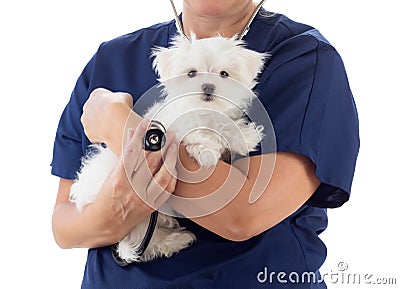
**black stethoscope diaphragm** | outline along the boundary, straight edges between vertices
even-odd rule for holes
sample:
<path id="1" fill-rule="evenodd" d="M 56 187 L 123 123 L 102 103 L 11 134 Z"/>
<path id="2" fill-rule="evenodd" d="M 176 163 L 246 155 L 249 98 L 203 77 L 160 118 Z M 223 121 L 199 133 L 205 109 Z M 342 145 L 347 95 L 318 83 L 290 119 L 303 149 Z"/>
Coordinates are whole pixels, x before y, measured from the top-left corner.
<path id="1" fill-rule="evenodd" d="M 153 120 L 152 122 L 151 120 L 151 126 L 147 131 L 144 137 L 143 144 L 145 150 L 150 151 L 156 151 L 161 150 L 161 149 L 165 144 L 166 139 L 165 138 L 165 134 L 166 130 L 164 126 L 158 121 Z"/>

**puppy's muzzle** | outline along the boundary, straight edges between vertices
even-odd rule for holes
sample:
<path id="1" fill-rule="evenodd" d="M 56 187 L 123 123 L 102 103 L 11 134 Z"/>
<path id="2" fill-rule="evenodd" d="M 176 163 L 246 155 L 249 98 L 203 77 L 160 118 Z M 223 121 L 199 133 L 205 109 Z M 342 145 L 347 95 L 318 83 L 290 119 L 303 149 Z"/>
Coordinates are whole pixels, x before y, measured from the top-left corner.
<path id="1" fill-rule="evenodd" d="M 214 93 L 215 89 L 215 85 L 211 83 L 205 83 L 202 85 L 202 89 L 204 93 L 203 97 L 202 95 L 202 100 L 209 102 L 209 101 L 213 101 L 215 98 Z"/>

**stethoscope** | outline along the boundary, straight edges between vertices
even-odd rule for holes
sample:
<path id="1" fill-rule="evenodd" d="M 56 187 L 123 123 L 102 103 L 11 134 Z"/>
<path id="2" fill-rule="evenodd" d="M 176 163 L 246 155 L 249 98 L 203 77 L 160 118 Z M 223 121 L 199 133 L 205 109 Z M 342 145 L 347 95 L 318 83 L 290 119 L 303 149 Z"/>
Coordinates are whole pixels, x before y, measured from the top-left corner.
<path id="1" fill-rule="evenodd" d="M 147 151 L 160 151 L 165 144 L 166 139 L 165 135 L 166 131 L 165 127 L 159 122 L 152 119 L 150 127 L 147 131 L 143 139 L 143 149 Z M 153 235 L 156 225 L 158 217 L 158 212 L 156 209 L 150 216 L 149 224 L 144 237 L 137 250 L 138 257 L 141 257 L 147 248 Z M 111 245 L 111 250 L 114 261 L 119 265 L 123 267 L 128 265 L 131 263 L 119 257 L 118 250 L 118 244 Z"/>
<path id="2" fill-rule="evenodd" d="M 152 120 L 150 129 L 146 133 L 144 137 L 143 144 L 143 148 L 148 151 L 156 151 L 161 150 L 165 143 L 165 135 L 166 129 L 159 121 Z M 154 232 L 156 225 L 158 217 L 158 211 L 154 211 L 150 216 L 149 224 L 144 237 L 138 248 L 137 254 L 139 257 L 143 255 L 149 244 Z M 245 35 L 249 32 L 251 24 L 261 8 L 265 1 L 266 0 L 261 0 L 255 9 L 243 30 L 236 38 L 238 40 L 242 40 Z M 180 35 L 188 39 L 184 32 L 182 22 L 179 17 L 173 0 L 170 0 L 171 5 L 174 13 L 177 29 Z M 111 245 L 111 250 L 114 261 L 119 265 L 123 267 L 131 263 L 120 258 L 118 254 L 117 244 Z"/>

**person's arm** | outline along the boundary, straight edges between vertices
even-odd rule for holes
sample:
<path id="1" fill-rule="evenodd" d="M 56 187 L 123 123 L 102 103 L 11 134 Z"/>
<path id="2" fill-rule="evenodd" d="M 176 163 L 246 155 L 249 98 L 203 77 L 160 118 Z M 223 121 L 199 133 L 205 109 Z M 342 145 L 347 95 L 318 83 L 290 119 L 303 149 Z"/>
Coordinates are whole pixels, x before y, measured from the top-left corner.
<path id="1" fill-rule="evenodd" d="M 52 217 L 52 227 L 54 237 L 58 245 L 62 248 L 73 248 L 78 247 L 91 248 L 114 244 L 125 236 L 133 226 L 152 212 L 150 208 L 143 203 L 136 200 L 132 200 L 125 206 L 124 211 L 131 211 L 136 212 L 127 218 L 123 218 L 123 214 L 105 210 L 96 202 L 86 205 L 82 212 L 78 212 L 74 204 L 69 201 L 69 194 L 73 181 L 60 178 L 58 193 Z"/>
<path id="2" fill-rule="evenodd" d="M 177 209 L 184 215 L 193 216 L 206 210 L 216 203 L 227 205 L 218 210 L 211 211 L 206 216 L 190 218 L 195 222 L 213 232 L 227 239 L 238 241 L 246 240 L 263 232 L 272 227 L 290 215 L 306 202 L 316 189 L 320 182 L 314 174 L 314 164 L 306 157 L 293 153 L 278 152 L 275 159 L 274 154 L 259 155 L 241 159 L 232 165 L 219 161 L 214 171 L 206 180 L 194 183 L 178 181 L 175 195 L 189 199 L 181 203 L 176 202 Z M 195 171 L 199 168 L 196 162 L 188 157 L 186 151 L 183 147 L 180 152 L 180 158 L 186 170 Z M 204 202 L 197 200 L 191 203 L 191 198 L 204 197 L 214 193 L 215 197 L 205 198 Z M 229 203 L 224 197 L 236 195 Z"/>
<path id="3" fill-rule="evenodd" d="M 234 191 L 237 195 L 230 203 L 215 212 L 202 217 L 190 217 L 206 210 L 208 203 L 196 203 L 192 205 L 185 202 L 172 204 L 178 211 L 209 230 L 227 239 L 239 241 L 248 239 L 274 226 L 302 206 L 317 188 L 320 182 L 314 173 L 314 165 L 308 158 L 294 153 L 277 153 L 274 168 L 273 165 L 275 156 L 273 154 L 256 156 L 239 160 L 232 166 L 221 161 L 217 165 L 210 177 L 201 182 L 185 182 L 181 180 L 185 170 L 192 171 L 197 171 L 200 165 L 188 155 L 185 148 L 181 146 L 179 155 L 182 165 L 178 172 L 179 177 L 174 195 L 189 198 L 200 197 L 212 194 L 219 188 L 221 197 Z M 108 109 L 112 114 L 119 116 L 109 123 L 108 131 L 113 132 L 113 136 L 107 138 L 106 142 L 110 147 L 121 148 L 121 143 L 124 126 L 130 127 L 136 125 L 136 115 L 131 112 L 129 118 L 127 115 L 131 109 L 128 105 L 121 103 L 117 104 L 113 103 Z M 252 191 L 261 196 L 253 203 L 248 201 Z M 264 186 L 272 174 L 268 187 Z M 248 170 L 240 169 L 246 166 L 249 161 Z M 100 128 L 95 135 L 101 135 Z"/>
<path id="4" fill-rule="evenodd" d="M 84 247 L 96 247 L 108 245 L 115 243 L 122 239 L 134 226 L 140 222 L 166 201 L 170 194 L 163 191 L 171 192 L 175 189 L 176 179 L 170 174 L 175 166 L 178 152 L 173 134 L 167 132 L 166 151 L 163 158 L 161 151 L 146 154 L 144 162 L 138 162 L 143 154 L 142 147 L 142 140 L 149 123 L 143 120 L 125 145 L 125 150 L 100 189 L 94 202 L 85 206 L 81 213 L 76 209 L 74 204 L 69 201 L 70 191 L 73 181 L 60 178 L 59 189 L 52 218 L 53 235 L 58 245 L 63 248 Z M 146 203 L 140 198 L 144 196 L 148 199 Z M 138 164 L 131 167 L 124 164 Z"/>

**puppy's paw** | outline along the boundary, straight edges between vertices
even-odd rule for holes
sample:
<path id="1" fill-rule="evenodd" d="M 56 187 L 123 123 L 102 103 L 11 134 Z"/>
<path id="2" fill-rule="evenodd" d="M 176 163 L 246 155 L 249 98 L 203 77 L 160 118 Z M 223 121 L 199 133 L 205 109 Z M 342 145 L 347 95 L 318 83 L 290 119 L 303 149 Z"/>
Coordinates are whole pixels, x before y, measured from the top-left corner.
<path id="1" fill-rule="evenodd" d="M 265 136 L 264 131 L 264 126 L 262 125 L 257 125 L 259 126 L 255 126 L 255 129 L 252 134 L 252 137 L 249 137 L 250 140 L 247 144 L 249 148 L 249 151 L 253 151 L 257 149 L 256 148 L 260 143 L 264 137 Z"/>
<path id="2" fill-rule="evenodd" d="M 264 127 L 261 125 L 255 126 L 255 124 L 251 125 L 250 125 L 246 131 L 244 133 L 245 139 L 246 137 L 246 142 L 248 149 L 249 152 L 256 150 L 256 148 L 264 136 L 263 129 L 264 131 Z"/>
<path id="3" fill-rule="evenodd" d="M 221 156 L 220 150 L 216 148 L 212 149 L 205 146 L 201 144 L 197 144 L 195 145 L 188 145 L 187 144 L 186 149 L 191 157 L 195 159 L 198 163 L 200 165 L 208 168 L 216 165 Z"/>
<path id="4" fill-rule="evenodd" d="M 209 149 L 203 149 L 202 151 L 201 149 L 198 157 L 198 161 L 200 165 L 208 168 L 216 165 L 221 156 L 220 152 L 218 151 L 213 150 Z"/>
<path id="5" fill-rule="evenodd" d="M 231 150 L 235 153 L 245 156 L 250 152 L 255 151 L 260 142 L 264 136 L 263 131 L 263 126 L 261 125 L 257 126 L 253 123 L 251 123 L 241 128 L 241 134 L 236 135 L 232 137 L 230 144 L 231 144 Z"/>

